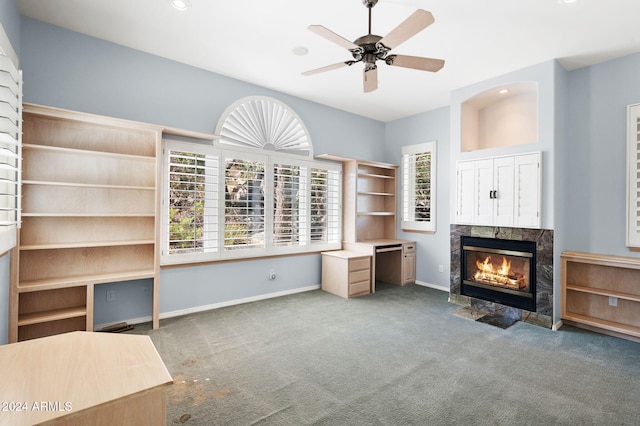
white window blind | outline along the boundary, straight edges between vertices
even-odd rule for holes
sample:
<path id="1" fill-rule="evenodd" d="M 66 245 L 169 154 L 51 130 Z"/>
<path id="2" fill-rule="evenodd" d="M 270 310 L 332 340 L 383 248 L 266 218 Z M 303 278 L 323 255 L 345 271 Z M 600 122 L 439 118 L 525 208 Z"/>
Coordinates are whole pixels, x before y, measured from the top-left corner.
<path id="1" fill-rule="evenodd" d="M 311 173 L 311 231 L 310 235 L 312 244 L 333 244 L 340 243 L 341 237 L 340 209 L 341 189 L 340 172 L 337 170 L 318 168 L 312 168 Z"/>
<path id="2" fill-rule="evenodd" d="M 253 248 L 265 248 L 265 162 L 235 157 L 225 158 L 225 203 L 224 250 L 231 250 Z"/>
<path id="3" fill-rule="evenodd" d="M 194 151 L 192 146 L 178 142 L 174 142 L 165 151 L 166 162 L 168 169 L 168 192 L 167 196 L 168 208 L 168 243 L 165 249 L 168 255 L 182 255 L 186 257 L 196 253 L 217 253 L 219 238 L 219 159 L 216 153 L 205 150 Z"/>
<path id="4" fill-rule="evenodd" d="M 308 234 L 307 207 L 308 206 L 307 167 L 296 165 L 276 163 L 273 168 L 273 246 L 288 246 L 303 245 L 307 244 Z"/>
<path id="5" fill-rule="evenodd" d="M 0 55 L 0 254 L 15 246 L 16 240 L 16 229 L 20 223 L 20 196 L 21 162 L 22 108 L 22 75 L 7 56 Z"/>
<path id="6" fill-rule="evenodd" d="M 435 231 L 435 142 L 430 142 L 402 147 L 402 230 Z"/>
<path id="7" fill-rule="evenodd" d="M 640 247 L 640 104 L 628 105 L 628 119 L 627 164 L 627 246 L 632 247 Z"/>

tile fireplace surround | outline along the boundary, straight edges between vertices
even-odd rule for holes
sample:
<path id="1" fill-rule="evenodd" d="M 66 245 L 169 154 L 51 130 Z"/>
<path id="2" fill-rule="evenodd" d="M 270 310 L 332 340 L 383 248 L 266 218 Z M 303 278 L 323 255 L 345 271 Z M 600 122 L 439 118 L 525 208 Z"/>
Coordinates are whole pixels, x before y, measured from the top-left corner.
<path id="1" fill-rule="evenodd" d="M 468 307 L 491 313 L 499 313 L 520 319 L 522 321 L 548 328 L 552 328 L 553 310 L 553 230 L 496 227 L 461 225 L 451 225 L 450 239 L 451 251 L 450 302 L 461 306 Z M 537 242 L 536 289 L 536 312 L 533 312 L 463 295 L 461 295 L 461 236 L 467 236 L 520 241 L 533 241 Z"/>

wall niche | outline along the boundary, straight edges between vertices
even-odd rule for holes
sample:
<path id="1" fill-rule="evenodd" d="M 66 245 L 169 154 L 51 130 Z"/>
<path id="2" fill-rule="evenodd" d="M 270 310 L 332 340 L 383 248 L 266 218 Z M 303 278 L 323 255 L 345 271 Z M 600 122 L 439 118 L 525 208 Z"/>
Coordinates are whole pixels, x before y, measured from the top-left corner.
<path id="1" fill-rule="evenodd" d="M 538 97 L 537 82 L 518 82 L 495 87 L 475 95 L 461 104 L 461 151 L 466 152 L 484 149 L 505 147 L 533 143 L 538 141 Z"/>

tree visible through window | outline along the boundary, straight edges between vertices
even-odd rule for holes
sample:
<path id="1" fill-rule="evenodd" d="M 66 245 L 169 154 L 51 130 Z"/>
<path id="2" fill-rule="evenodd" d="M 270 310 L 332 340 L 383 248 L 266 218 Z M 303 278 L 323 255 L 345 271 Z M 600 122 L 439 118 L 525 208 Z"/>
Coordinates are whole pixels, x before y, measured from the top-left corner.
<path id="1" fill-rule="evenodd" d="M 169 150 L 168 155 L 169 178 L 168 210 L 169 232 L 168 250 L 170 254 L 210 252 L 217 252 L 217 226 L 218 222 L 217 203 L 217 179 L 218 161 L 217 157 L 210 155 L 177 150 Z"/>
<path id="2" fill-rule="evenodd" d="M 402 229 L 406 230 L 427 231 L 435 231 L 435 168 L 436 164 L 435 157 L 435 142 L 419 144 L 402 147 L 402 196 Z"/>
<path id="3" fill-rule="evenodd" d="M 226 251 L 241 248 L 265 248 L 265 219 L 264 215 L 265 201 L 264 187 L 265 165 L 263 161 L 255 161 L 232 158 L 227 158 L 225 162 L 225 226 L 224 247 Z"/>
<path id="4" fill-rule="evenodd" d="M 208 145 L 165 139 L 165 191 L 163 225 L 165 230 L 162 254 L 162 264 L 197 262 L 222 259 L 298 252 L 340 249 L 341 234 L 340 209 L 341 169 L 339 165 L 298 158 L 285 154 L 271 156 L 267 153 L 254 154 L 240 150 L 221 149 Z"/>

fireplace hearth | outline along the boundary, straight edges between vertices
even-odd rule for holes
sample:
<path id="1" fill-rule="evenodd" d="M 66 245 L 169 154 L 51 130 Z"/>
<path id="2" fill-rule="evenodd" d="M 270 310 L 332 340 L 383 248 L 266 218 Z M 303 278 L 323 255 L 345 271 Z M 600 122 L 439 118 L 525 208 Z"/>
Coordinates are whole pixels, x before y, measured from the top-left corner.
<path id="1" fill-rule="evenodd" d="M 525 309 L 532 312 L 536 312 L 536 243 L 532 241 L 519 241 L 463 236 L 461 242 L 462 252 L 460 269 L 462 273 L 461 294 L 517 308 Z"/>

